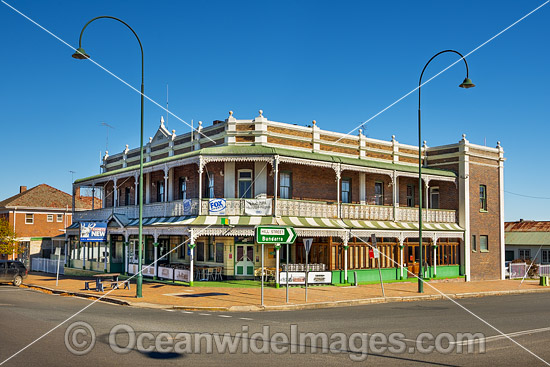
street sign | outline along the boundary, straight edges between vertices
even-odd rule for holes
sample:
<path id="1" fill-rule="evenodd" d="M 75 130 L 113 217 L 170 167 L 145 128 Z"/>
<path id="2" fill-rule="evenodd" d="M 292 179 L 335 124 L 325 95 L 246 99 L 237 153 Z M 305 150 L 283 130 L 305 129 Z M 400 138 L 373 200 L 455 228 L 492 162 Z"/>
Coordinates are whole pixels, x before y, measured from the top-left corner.
<path id="1" fill-rule="evenodd" d="M 256 242 L 266 244 L 292 244 L 297 239 L 297 235 L 293 227 L 273 226 L 257 226 L 256 229 Z"/>
<path id="2" fill-rule="evenodd" d="M 305 248 L 305 249 L 308 254 L 310 250 L 313 242 L 313 238 L 304 238 L 303 241 Z"/>

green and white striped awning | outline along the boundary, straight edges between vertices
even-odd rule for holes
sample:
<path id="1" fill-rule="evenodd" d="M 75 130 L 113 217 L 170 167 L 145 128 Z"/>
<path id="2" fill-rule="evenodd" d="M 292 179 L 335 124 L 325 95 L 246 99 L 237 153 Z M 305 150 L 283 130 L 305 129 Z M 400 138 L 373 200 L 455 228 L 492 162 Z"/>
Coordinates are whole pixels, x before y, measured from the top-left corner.
<path id="1" fill-rule="evenodd" d="M 199 216 L 195 217 L 185 216 L 179 217 L 161 217 L 147 218 L 143 219 L 143 226 L 191 226 L 222 225 L 221 218 L 229 218 L 229 223 L 233 226 L 281 225 L 291 226 L 297 228 L 311 228 L 352 229 L 366 229 L 392 231 L 410 231 L 418 230 L 418 223 L 410 222 L 375 221 L 344 219 L 334 219 L 307 217 L 282 217 L 276 218 L 269 216 Z M 423 223 L 423 230 L 436 231 L 444 231 L 461 232 L 464 230 L 455 223 Z M 127 226 L 134 227 L 138 225 L 138 220 L 134 219 Z"/>
<path id="2" fill-rule="evenodd" d="M 188 225 L 192 223 L 197 217 L 193 216 L 177 216 L 173 217 L 155 217 L 143 218 L 142 224 L 143 226 L 160 225 Z M 139 219 L 134 219 L 128 223 L 127 227 L 137 227 L 139 224 Z"/>
<path id="3" fill-rule="evenodd" d="M 418 223 L 414 222 L 373 221 L 362 220 L 342 219 L 313 218 L 305 217 L 282 217 L 277 219 L 279 225 L 287 225 L 300 228 L 306 227 L 307 228 L 334 228 L 355 229 L 392 230 L 402 231 L 405 230 L 418 230 Z M 434 231 L 464 231 L 455 223 L 423 223 L 423 229 Z"/>

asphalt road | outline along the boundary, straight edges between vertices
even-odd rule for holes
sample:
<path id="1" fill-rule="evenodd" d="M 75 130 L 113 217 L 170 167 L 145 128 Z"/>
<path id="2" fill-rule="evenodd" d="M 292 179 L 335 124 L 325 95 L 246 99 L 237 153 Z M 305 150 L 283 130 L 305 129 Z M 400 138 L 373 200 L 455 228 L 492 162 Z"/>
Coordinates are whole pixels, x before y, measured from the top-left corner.
<path id="1" fill-rule="evenodd" d="M 449 301 L 431 301 L 379 304 L 353 307 L 299 311 L 242 313 L 188 312 L 176 310 L 147 309 L 107 304 L 78 298 L 53 295 L 0 284 L 0 362 L 4 366 L 147 366 L 162 365 L 286 366 L 305 365 L 440 366 L 536 366 L 544 363 L 466 311 Z M 460 304 L 504 333 L 510 334 L 515 341 L 544 360 L 550 361 L 550 293 L 461 299 Z M 458 341 L 458 333 L 482 333 L 479 340 L 470 344 Z M 430 333 L 434 338 L 426 334 L 420 343 L 416 337 L 422 333 Z M 78 355 L 68 349 L 78 352 L 92 347 L 86 354 Z M 92 331 L 81 328 L 90 326 L 96 338 L 93 344 Z M 229 345 L 223 348 L 223 333 Z M 86 306 L 90 307 L 66 321 Z M 321 333 L 312 339 L 308 333 Z M 469 354 L 468 345 L 474 349 Z"/>

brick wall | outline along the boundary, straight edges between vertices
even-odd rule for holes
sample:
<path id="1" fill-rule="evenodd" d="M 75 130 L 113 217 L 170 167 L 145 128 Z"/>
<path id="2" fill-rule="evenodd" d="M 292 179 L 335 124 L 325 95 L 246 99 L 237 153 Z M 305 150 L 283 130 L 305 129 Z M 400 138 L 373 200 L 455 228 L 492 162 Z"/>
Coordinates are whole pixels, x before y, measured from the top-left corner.
<path id="1" fill-rule="evenodd" d="M 470 164 L 470 172 L 469 176 L 470 184 L 470 225 L 471 235 L 476 235 L 477 248 L 476 252 L 471 251 L 471 280 L 492 279 L 500 279 L 501 261 L 500 232 L 500 204 L 499 200 L 500 190 L 498 182 L 499 176 L 497 167 L 492 167 Z M 487 212 L 480 212 L 479 185 L 487 185 Z M 488 235 L 488 251 L 483 253 L 480 249 L 480 235 Z"/>
<path id="2" fill-rule="evenodd" d="M 393 201 L 392 199 L 393 193 L 393 189 L 391 185 L 391 179 L 388 175 L 370 174 L 366 174 L 366 203 L 373 205 L 375 204 L 375 182 L 383 182 L 383 189 L 384 199 L 383 201 L 384 205 L 393 205 Z"/>
<path id="3" fill-rule="evenodd" d="M 187 198 L 198 198 L 198 167 L 195 163 L 183 166 L 176 167 L 173 169 L 174 191 L 173 196 L 174 200 L 179 200 L 179 184 L 180 178 L 187 177 Z"/>
<path id="4" fill-rule="evenodd" d="M 24 212 L 16 212 L 15 219 L 15 230 L 18 237 L 52 237 L 57 236 L 63 233 L 60 230 L 64 229 L 72 223 L 72 215 L 60 212 L 50 211 L 52 212 L 45 212 L 28 211 Z M 34 217 L 33 224 L 26 224 L 25 222 L 26 214 L 30 214 L 32 213 Z M 53 222 L 47 222 L 47 214 L 53 214 Z M 62 214 L 63 218 L 61 222 L 57 222 L 57 214 Z M 13 226 L 13 214 L 10 213 L 10 225 Z"/>
<path id="5" fill-rule="evenodd" d="M 203 198 L 208 198 L 208 193 L 207 191 L 208 187 L 208 176 L 214 176 L 214 194 L 215 198 L 224 198 L 224 177 L 219 172 L 223 172 L 224 166 L 224 162 L 215 162 L 213 163 L 209 163 L 205 166 L 203 174 L 203 189 L 202 194 Z"/>

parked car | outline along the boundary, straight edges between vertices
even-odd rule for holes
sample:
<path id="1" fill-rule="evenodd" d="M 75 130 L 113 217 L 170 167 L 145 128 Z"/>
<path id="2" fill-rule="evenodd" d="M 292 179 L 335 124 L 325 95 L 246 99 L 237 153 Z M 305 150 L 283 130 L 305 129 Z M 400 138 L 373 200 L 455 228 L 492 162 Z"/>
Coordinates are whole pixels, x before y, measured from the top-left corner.
<path id="1" fill-rule="evenodd" d="M 0 260 L 0 283 L 5 282 L 11 282 L 15 286 L 20 286 L 23 280 L 23 279 L 27 277 L 28 271 L 24 264 L 22 262 L 13 260 Z"/>

